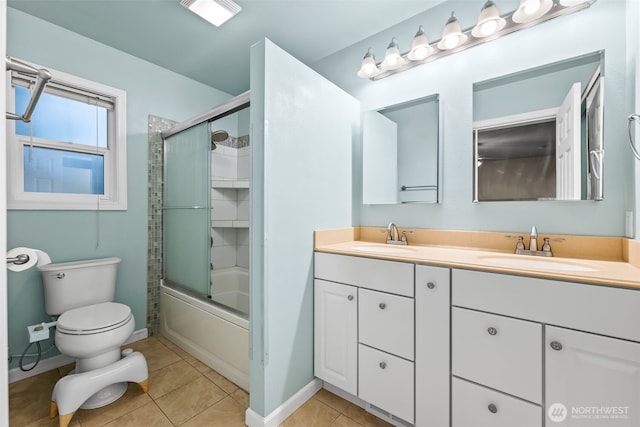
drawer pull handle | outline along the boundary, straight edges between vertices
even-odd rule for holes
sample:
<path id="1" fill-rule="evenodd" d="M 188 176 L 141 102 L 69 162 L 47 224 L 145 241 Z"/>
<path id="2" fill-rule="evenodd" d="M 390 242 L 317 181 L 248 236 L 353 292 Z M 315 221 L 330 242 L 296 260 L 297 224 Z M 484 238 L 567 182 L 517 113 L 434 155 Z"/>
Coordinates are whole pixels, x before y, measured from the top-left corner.
<path id="1" fill-rule="evenodd" d="M 347 299 L 350 301 L 352 301 L 354 298 L 354 296 L 352 295 L 348 295 Z"/>
<path id="2" fill-rule="evenodd" d="M 379 306 L 380 309 L 384 310 L 386 308 L 386 304 L 384 303 L 380 303 Z"/>
<path id="3" fill-rule="evenodd" d="M 492 327 L 489 327 L 487 331 L 490 335 L 493 335 L 491 336 L 497 335 L 498 332 L 496 328 Z"/>
<path id="4" fill-rule="evenodd" d="M 385 369 L 386 367 L 386 362 L 381 362 L 380 361 L 379 366 L 381 369 Z"/>
<path id="5" fill-rule="evenodd" d="M 488 410 L 493 414 L 497 413 L 498 411 L 498 409 L 496 405 L 492 403 L 488 405 Z"/>
<path id="6" fill-rule="evenodd" d="M 563 347 L 561 343 L 557 341 L 553 341 L 550 343 L 550 347 L 554 350 L 558 351 L 562 350 Z"/>
<path id="7" fill-rule="evenodd" d="M 431 282 L 428 282 L 427 284 L 427 288 L 431 290 L 433 290 L 435 287 L 436 286 L 435 283 Z"/>

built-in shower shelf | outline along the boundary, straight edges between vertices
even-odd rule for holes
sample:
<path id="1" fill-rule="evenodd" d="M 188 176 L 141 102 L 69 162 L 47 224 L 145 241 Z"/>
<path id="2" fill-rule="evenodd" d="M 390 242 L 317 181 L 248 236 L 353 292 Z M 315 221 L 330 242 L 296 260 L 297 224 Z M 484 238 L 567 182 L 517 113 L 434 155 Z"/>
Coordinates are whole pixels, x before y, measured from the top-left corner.
<path id="1" fill-rule="evenodd" d="M 249 180 L 212 180 L 212 188 L 249 188 Z"/>
<path id="2" fill-rule="evenodd" d="M 249 221 L 241 220 L 212 220 L 212 228 L 249 228 Z"/>

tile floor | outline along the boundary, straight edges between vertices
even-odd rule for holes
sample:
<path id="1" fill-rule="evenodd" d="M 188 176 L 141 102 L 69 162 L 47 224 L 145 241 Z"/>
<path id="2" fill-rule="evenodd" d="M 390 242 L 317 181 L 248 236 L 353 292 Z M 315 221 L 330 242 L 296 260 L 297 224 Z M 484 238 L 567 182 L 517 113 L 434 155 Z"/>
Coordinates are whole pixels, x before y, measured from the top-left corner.
<path id="1" fill-rule="evenodd" d="M 137 384 L 131 384 L 123 397 L 110 405 L 92 410 L 79 410 L 72 419 L 69 427 L 148 427 L 176 426 L 195 427 L 227 427 L 244 426 L 245 411 L 249 403 L 249 394 L 163 337 L 151 337 L 126 346 L 144 354 L 149 368 L 149 394 L 143 393 Z M 9 385 L 10 427 L 58 426 L 58 418 L 48 419 L 51 394 L 55 382 L 74 367 L 68 365 Z M 358 427 L 388 426 L 389 424 L 358 407 L 325 390 L 321 390 L 280 425 L 284 427 Z"/>

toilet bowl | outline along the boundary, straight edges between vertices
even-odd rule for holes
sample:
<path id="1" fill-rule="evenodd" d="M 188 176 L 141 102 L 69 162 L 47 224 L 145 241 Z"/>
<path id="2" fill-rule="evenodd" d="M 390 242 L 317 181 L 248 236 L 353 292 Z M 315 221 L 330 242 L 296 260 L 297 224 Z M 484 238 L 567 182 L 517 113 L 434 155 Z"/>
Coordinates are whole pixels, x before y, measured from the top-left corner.
<path id="1" fill-rule="evenodd" d="M 118 361 L 122 357 L 120 348 L 133 332 L 135 324 L 133 316 L 129 307 L 120 303 L 106 302 L 87 306 L 67 311 L 58 318 L 55 335 L 55 342 L 60 352 L 76 360 L 76 368 L 72 373 L 78 374 L 102 368 Z M 125 392 L 127 387 L 126 383 L 115 383 L 97 393 L 80 406 L 84 409 L 92 409 L 106 405 L 116 400 Z"/>
<path id="2" fill-rule="evenodd" d="M 91 409 L 101 407 L 113 402 L 123 395 L 127 389 L 127 380 L 139 383 L 145 392 L 148 386 L 148 370 L 144 356 L 137 352 L 135 357 L 125 357 L 121 352 L 121 347 L 132 334 L 135 326 L 135 320 L 130 308 L 126 305 L 114 302 L 117 266 L 121 260 L 115 257 L 108 258 L 42 265 L 38 267 L 42 275 L 45 294 L 45 309 L 49 315 L 57 316 L 55 338 L 55 344 L 61 353 L 76 360 L 75 370 L 59 381 L 52 396 L 52 416 L 56 415 L 60 407 L 60 427 L 66 427 L 77 408 Z"/>

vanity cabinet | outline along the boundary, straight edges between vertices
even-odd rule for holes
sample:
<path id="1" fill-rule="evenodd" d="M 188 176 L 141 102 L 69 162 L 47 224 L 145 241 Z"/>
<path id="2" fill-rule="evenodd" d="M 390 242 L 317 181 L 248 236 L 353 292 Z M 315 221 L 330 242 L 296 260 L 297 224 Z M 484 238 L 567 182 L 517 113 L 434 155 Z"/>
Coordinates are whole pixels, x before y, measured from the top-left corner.
<path id="1" fill-rule="evenodd" d="M 315 279 L 314 284 L 314 294 L 315 302 L 314 319 L 315 323 L 314 370 L 316 376 L 352 394 L 357 394 L 357 313 L 358 291 L 357 287 Z"/>
<path id="2" fill-rule="evenodd" d="M 400 419 L 413 424 L 415 395 L 414 264 L 322 253 L 315 253 L 315 376 L 325 381 Z"/>
<path id="3" fill-rule="evenodd" d="M 640 426 L 640 312 L 640 292 L 628 289 L 474 271 L 452 269 L 452 372 L 453 376 L 452 407 L 452 427 L 519 425 L 554 425 L 561 422 L 568 426 Z M 505 416 L 508 421 L 501 421 L 499 414 L 517 414 Z"/>
<path id="4" fill-rule="evenodd" d="M 545 374 L 546 399 L 549 404 L 560 403 L 566 408 L 570 422 L 566 425 L 575 426 L 610 425 L 628 427 L 640 425 L 640 415 L 637 410 L 640 406 L 640 344 L 623 340 L 551 326 L 546 326 L 545 351 L 546 370 Z"/>

